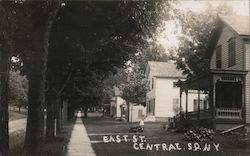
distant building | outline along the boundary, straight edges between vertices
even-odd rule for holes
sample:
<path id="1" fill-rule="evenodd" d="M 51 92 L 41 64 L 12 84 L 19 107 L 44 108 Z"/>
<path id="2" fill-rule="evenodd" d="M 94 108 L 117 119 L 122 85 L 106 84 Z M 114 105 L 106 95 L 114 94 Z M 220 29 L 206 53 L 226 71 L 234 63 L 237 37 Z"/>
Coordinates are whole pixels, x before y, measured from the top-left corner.
<path id="1" fill-rule="evenodd" d="M 112 97 L 111 102 L 111 109 L 110 107 L 111 116 L 115 118 L 119 118 L 124 117 L 125 119 L 126 111 L 126 106 L 125 108 L 126 103 L 124 99 L 121 96 L 121 90 L 120 92 L 119 88 L 115 87 L 113 87 L 114 96 Z"/>
<path id="2" fill-rule="evenodd" d="M 181 80 L 185 80 L 185 76 L 183 75 L 181 70 L 176 69 L 176 65 L 172 63 L 162 62 L 157 62 L 149 61 L 147 65 L 146 71 L 145 73 L 148 80 L 148 89 L 146 97 L 147 116 L 146 120 L 151 121 L 167 121 L 169 117 L 172 117 L 180 113 L 180 103 L 185 101 L 184 97 L 180 102 L 180 89 L 177 86 L 177 81 L 181 79 Z M 196 110 L 197 106 L 197 91 L 190 91 L 191 97 L 188 99 L 191 104 L 188 108 L 188 111 L 192 111 Z M 206 103 L 205 94 L 203 94 L 201 99 L 204 104 L 204 110 L 207 106 Z M 187 109 L 182 107 L 181 107 L 182 112 Z"/>
<path id="3" fill-rule="evenodd" d="M 125 100 L 121 97 L 121 91 L 116 87 L 113 88 L 114 94 L 114 95 L 111 100 L 110 109 L 111 115 L 114 119 L 115 118 L 119 120 L 122 119 L 126 121 L 135 122 L 137 122 L 141 120 L 146 114 L 146 110 L 145 106 L 139 104 L 129 103 L 129 107 Z"/>
<path id="4" fill-rule="evenodd" d="M 146 114 L 146 107 L 140 104 L 134 104 L 130 103 L 129 108 L 129 121 L 132 122 L 137 122 L 141 120 L 143 118 L 145 118 Z"/>

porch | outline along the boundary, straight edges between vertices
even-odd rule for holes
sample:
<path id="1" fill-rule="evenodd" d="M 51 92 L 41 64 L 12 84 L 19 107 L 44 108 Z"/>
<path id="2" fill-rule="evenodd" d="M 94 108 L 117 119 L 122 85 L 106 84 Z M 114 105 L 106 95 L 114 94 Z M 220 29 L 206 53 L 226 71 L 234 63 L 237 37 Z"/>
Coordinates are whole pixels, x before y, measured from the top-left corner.
<path id="1" fill-rule="evenodd" d="M 242 109 L 232 108 L 215 108 L 215 119 L 242 119 Z M 208 110 L 200 110 L 200 119 L 213 119 L 213 112 L 211 112 L 211 109 L 206 109 Z M 182 118 L 186 119 L 188 115 L 188 119 L 191 120 L 198 120 L 198 111 L 194 111 L 183 114 L 182 113 Z"/>
<path id="2" fill-rule="evenodd" d="M 208 72 L 197 76 L 187 80 L 183 82 L 181 81 L 178 82 L 178 87 L 180 87 L 180 100 L 185 92 L 186 101 L 184 105 L 180 101 L 180 108 L 182 108 L 182 104 L 186 108 L 185 112 L 180 112 L 179 118 L 181 122 L 188 126 L 195 126 L 193 125 L 203 126 L 217 130 L 222 130 L 226 128 L 232 127 L 236 125 L 244 123 L 244 96 L 245 98 L 244 89 L 244 77 L 246 73 L 245 71 L 240 71 L 218 70 L 211 70 Z M 197 99 L 198 105 L 196 110 L 188 110 L 188 96 L 189 90 L 197 90 Z M 207 108 L 202 107 L 202 101 L 200 98 L 200 92 L 205 92 L 208 96 L 207 100 L 208 104 Z"/>

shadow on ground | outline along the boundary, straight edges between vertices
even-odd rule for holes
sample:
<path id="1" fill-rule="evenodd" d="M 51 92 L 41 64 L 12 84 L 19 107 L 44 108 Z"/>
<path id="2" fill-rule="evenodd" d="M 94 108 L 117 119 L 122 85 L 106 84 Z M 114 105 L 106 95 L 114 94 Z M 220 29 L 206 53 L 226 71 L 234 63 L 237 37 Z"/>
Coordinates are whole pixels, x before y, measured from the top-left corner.
<path id="1" fill-rule="evenodd" d="M 63 125 L 63 128 L 60 134 L 57 135 L 54 141 L 45 141 L 44 147 L 43 147 L 41 156 L 65 156 L 67 151 L 67 146 L 69 142 L 71 135 L 76 119 L 74 118 Z M 25 131 L 23 130 L 19 131 L 16 131 L 10 134 L 10 151 L 9 156 L 22 156 L 24 155 L 23 150 L 24 141 L 25 137 Z"/>

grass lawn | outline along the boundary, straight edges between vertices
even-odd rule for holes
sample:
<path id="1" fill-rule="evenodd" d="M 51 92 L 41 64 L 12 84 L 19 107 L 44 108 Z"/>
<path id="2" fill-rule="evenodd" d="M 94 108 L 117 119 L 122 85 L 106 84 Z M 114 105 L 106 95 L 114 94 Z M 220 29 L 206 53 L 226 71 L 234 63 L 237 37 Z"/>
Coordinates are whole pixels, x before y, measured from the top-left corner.
<path id="1" fill-rule="evenodd" d="M 235 136 L 229 135 L 220 135 L 216 134 L 213 142 L 207 142 L 199 143 L 201 150 L 203 150 L 206 143 L 211 146 L 210 151 L 200 151 L 197 145 L 197 143 L 193 142 L 190 143 L 183 140 L 183 134 L 164 131 L 163 128 L 162 123 L 145 123 L 144 132 L 142 133 L 132 134 L 127 133 L 129 131 L 130 124 L 113 120 L 108 118 L 89 118 L 87 119 L 83 119 L 84 124 L 86 128 L 95 151 L 98 156 L 149 156 L 166 156 L 164 155 L 173 156 L 224 156 L 250 156 L 250 143 L 244 144 L 235 142 Z M 139 144 L 135 144 L 135 149 L 133 148 L 134 144 L 132 141 L 133 135 L 136 135 L 137 139 L 140 136 L 145 136 L 146 140 L 141 147 L 146 147 L 148 142 L 150 147 L 152 143 L 154 146 L 159 146 L 158 152 L 155 147 L 151 150 L 139 149 Z M 124 133 L 128 134 L 128 139 L 132 139 L 125 142 L 124 138 L 120 143 L 118 143 L 113 141 L 117 141 L 115 134 L 107 134 L 109 133 L 121 133 L 119 137 L 123 138 Z M 103 143 L 103 136 L 107 136 L 106 140 L 111 141 L 108 143 Z M 217 151 L 213 144 L 214 143 L 219 144 L 218 151 Z M 174 143 L 179 143 L 179 147 L 182 149 L 177 150 L 176 144 Z M 167 148 L 162 149 L 163 144 L 167 144 Z M 172 151 L 170 148 L 170 143 L 176 147 L 171 146 Z M 195 147 L 197 147 L 198 151 L 194 151 Z M 159 143 L 160 145 L 154 145 Z M 111 139 L 114 138 L 114 140 Z"/>
<path id="2" fill-rule="evenodd" d="M 72 128 L 73 130 L 74 121 L 72 121 L 65 124 L 63 129 L 61 133 L 57 136 L 53 142 L 48 142 L 46 141 L 42 151 L 42 156 L 65 156 L 67 148 L 67 145 L 71 136 Z M 25 136 L 25 131 L 21 130 L 22 131 L 16 131 L 10 134 L 10 152 L 9 156 L 22 156 L 24 155 L 23 151 L 23 147 Z"/>

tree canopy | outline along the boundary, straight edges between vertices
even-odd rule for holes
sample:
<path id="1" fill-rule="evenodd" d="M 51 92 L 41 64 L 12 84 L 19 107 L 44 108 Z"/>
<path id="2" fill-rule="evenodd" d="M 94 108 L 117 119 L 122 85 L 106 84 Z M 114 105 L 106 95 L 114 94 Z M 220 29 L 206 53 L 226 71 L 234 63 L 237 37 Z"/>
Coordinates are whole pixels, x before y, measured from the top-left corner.
<path id="1" fill-rule="evenodd" d="M 215 27 L 215 21 L 219 13 L 220 14 L 233 14 L 232 9 L 224 3 L 213 9 L 213 7 L 209 5 L 204 12 L 198 13 L 190 11 L 184 12 L 180 12 L 176 15 L 175 20 L 179 21 L 181 25 L 183 35 L 179 38 L 180 42 L 179 46 L 176 50 L 177 55 L 173 57 L 177 64 L 177 68 L 182 69 L 184 74 L 189 77 L 194 76 L 209 69 L 209 59 L 205 58 L 205 54 L 208 48 L 208 43 L 210 42 L 210 38 Z"/>

